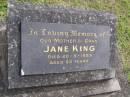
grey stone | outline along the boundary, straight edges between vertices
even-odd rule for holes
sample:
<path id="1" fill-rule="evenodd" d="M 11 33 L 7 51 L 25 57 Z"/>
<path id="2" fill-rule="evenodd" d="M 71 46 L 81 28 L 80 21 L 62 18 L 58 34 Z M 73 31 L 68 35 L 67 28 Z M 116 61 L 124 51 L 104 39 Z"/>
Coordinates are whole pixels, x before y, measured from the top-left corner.
<path id="1" fill-rule="evenodd" d="M 101 94 L 92 96 L 86 96 L 89 97 L 129 97 L 128 94 L 128 84 L 127 79 L 124 75 L 122 67 L 121 59 L 119 60 L 120 59 L 116 57 L 115 59 L 115 56 L 113 60 L 116 60 L 112 66 L 115 68 L 116 68 L 117 74 L 117 76 L 120 82 L 122 90 L 121 91 L 107 94 L 106 93 L 104 94 L 105 93 Z M 8 93 L 6 94 L 8 95 L 3 95 L 3 91 L 2 94 L 0 92 L 0 97 L 47 97 L 45 96 L 44 96 L 45 88 L 43 87 L 41 87 L 38 89 L 32 87 L 30 91 L 27 90 L 29 89 L 23 89 L 23 91 L 19 90 L 21 91 L 17 92 L 18 89 L 15 90 Z M 54 88 L 50 90 L 59 90 L 63 87 L 59 88 L 61 87 L 57 88 L 53 87 Z M 72 94 L 69 96 L 72 97 L 78 97 L 80 96 L 72 96 L 73 93 L 75 95 L 75 94 L 73 91 Z M 112 71 L 104 73 L 104 75 L 109 75 L 109 73 Z M 103 73 L 103 71 L 101 75 L 100 72 L 98 76 L 100 76 L 101 77 Z M 90 82 L 87 84 L 94 85 L 92 84 L 96 82 L 90 83 Z M 63 97 L 62 96 L 64 97 L 64 95 L 59 95 L 59 97 Z M 115 77 L 115 70 L 112 74 L 113 76 L 113 73 Z M 113 53 L 116 55 L 118 55 L 118 53 Z M 106 76 L 106 78 L 110 78 L 107 76 Z M 102 84 L 103 80 L 102 83 L 100 80 L 99 83 L 101 82 Z M 2 52 L 3 52 L 3 48 L 2 51 L 0 50 Z M 24 86 L 27 84 L 22 85 Z M 75 87 L 73 86 L 72 86 L 73 88 Z M 20 5 L 23 6 L 25 5 Z M 96 72 L 95 75 L 96 77 Z M 73 77 L 72 74 L 71 76 Z M 11 0 L 13 1 L 15 0 Z M 98 70 L 97 72 L 99 72 Z M 93 78 L 95 78 L 94 76 Z M 19 81 L 21 81 L 20 79 Z M 52 97 L 54 97 L 53 95 Z M 68 95 L 67 97 L 69 97 Z M 50 95 L 51 97 L 51 94 Z"/>
<path id="2" fill-rule="evenodd" d="M 111 37 L 110 28 L 109 26 L 97 25 L 92 25 L 86 24 L 82 25 L 78 24 L 59 24 L 55 23 L 51 24 L 49 23 L 35 22 L 25 22 L 25 21 L 21 23 L 21 60 L 22 65 L 21 63 L 22 72 L 21 70 L 22 75 L 27 75 L 57 73 L 61 73 L 74 72 L 90 70 L 109 69 L 111 69 L 110 59 L 111 52 L 110 41 Z M 43 34 L 42 30 L 46 29 L 43 36 Z M 58 47 L 60 47 L 60 51 L 59 52 Z M 65 52 L 65 49 L 69 49 L 67 50 Z M 34 34 L 35 31 L 35 36 Z M 52 41 L 47 41 L 50 40 Z"/>
<path id="3" fill-rule="evenodd" d="M 111 45 L 110 43 L 111 51 L 110 60 L 110 65 L 114 65 L 114 61 L 113 59 L 115 54 L 114 53 L 114 47 L 115 41 L 114 37 L 115 33 L 115 18 L 116 18 L 113 14 L 91 10 L 82 9 L 70 8 L 59 7 L 47 6 L 40 5 L 22 4 L 9 4 L 9 9 L 8 34 L 8 77 L 9 87 L 10 89 L 15 88 L 30 87 L 58 85 L 69 83 L 86 82 L 84 81 L 88 82 L 96 80 L 110 79 L 113 78 L 113 73 L 111 76 L 111 73 L 112 69 L 101 70 L 91 71 L 78 72 L 62 74 L 50 74 L 45 75 L 29 76 L 21 77 L 20 74 L 21 63 L 20 56 L 20 30 L 20 22 L 24 20 L 28 21 L 29 22 L 35 22 L 52 23 L 56 23 L 75 24 L 84 24 L 99 25 L 110 26 L 112 35 L 111 38 Z"/>
<path id="4" fill-rule="evenodd" d="M 10 96 L 6 95 L 6 97 L 89 97 L 93 95 L 108 93 L 114 92 L 116 91 L 120 91 L 120 87 L 118 81 L 115 79 L 110 79 L 110 80 L 95 82 L 85 83 L 87 82 L 83 83 L 71 84 L 72 85 L 64 86 L 52 87 L 50 88 L 42 89 L 42 87 L 37 91 L 33 91 L 32 93 L 30 89 L 30 92 L 25 93 L 21 93 L 23 92 L 17 94 L 16 90 L 15 92 L 10 91 L 12 92 L 10 92 L 11 94 Z"/>
<path id="5" fill-rule="evenodd" d="M 6 37 L 3 36 L 7 36 L 6 35 L 5 31 L 6 33 L 6 27 L 5 23 L 2 23 L 0 22 L 1 23 L 0 28 L 0 45 L 5 45 L 6 44 L 7 46 L 7 43 L 5 43 Z"/>
<path id="6" fill-rule="evenodd" d="M 88 97 L 120 97 L 118 96 L 117 95 L 118 92 L 115 92 L 113 93 L 102 94 L 91 96 Z"/>
<path id="7" fill-rule="evenodd" d="M 8 82 L 4 79 L 7 79 L 5 71 L 6 71 L 6 60 L 5 60 L 7 56 L 6 57 L 7 51 L 7 42 L 6 38 L 7 40 L 6 35 L 6 22 L 2 20 L 0 22 L 0 91 L 3 91 L 4 87 L 4 81 L 5 83 Z"/>

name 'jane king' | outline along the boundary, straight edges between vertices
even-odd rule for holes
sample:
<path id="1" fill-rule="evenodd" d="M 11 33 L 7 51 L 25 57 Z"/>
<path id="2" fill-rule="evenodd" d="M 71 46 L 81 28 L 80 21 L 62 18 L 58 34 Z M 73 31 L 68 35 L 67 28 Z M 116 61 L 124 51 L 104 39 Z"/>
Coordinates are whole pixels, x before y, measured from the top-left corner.
<path id="1" fill-rule="evenodd" d="M 95 50 L 95 46 L 94 45 L 88 46 L 83 46 L 74 45 L 70 46 L 48 46 L 42 51 L 45 53 L 50 53 L 54 52 L 56 53 L 59 52 L 57 53 L 64 52 L 64 53 L 71 52 L 94 52 Z"/>

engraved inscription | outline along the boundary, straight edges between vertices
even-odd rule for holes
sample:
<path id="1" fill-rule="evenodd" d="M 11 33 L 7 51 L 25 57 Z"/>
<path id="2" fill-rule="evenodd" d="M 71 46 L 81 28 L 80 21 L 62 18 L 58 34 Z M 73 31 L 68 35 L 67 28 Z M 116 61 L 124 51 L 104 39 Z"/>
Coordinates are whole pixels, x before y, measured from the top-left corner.
<path id="1" fill-rule="evenodd" d="M 26 70 L 26 66 L 31 66 L 31 63 L 34 70 L 36 72 L 40 72 L 37 70 L 42 69 L 40 71 L 47 73 L 65 72 L 78 71 L 87 70 L 87 66 L 91 68 L 91 64 L 98 65 L 95 61 L 94 63 L 93 60 L 97 60 L 102 59 L 101 57 L 105 56 L 106 55 L 102 51 L 105 50 L 108 52 L 109 46 L 110 46 L 109 41 L 111 35 L 110 32 L 109 27 L 103 26 L 105 28 L 102 28 L 102 26 L 91 25 L 87 25 L 67 24 L 48 24 L 40 23 L 36 22 L 35 24 L 33 23 L 29 23 L 25 22 L 22 26 L 22 49 L 22 60 L 25 59 L 22 63 L 22 68 Z M 109 53 L 107 56 L 107 64 L 109 64 L 108 59 L 109 61 Z M 35 66 L 39 66 L 38 69 L 34 69 Z M 100 58 L 98 59 L 98 55 L 96 54 L 101 54 L 103 55 L 99 55 Z M 104 64 L 104 62 L 99 62 L 99 64 Z M 55 70 L 52 70 L 54 66 Z M 48 69 L 47 71 L 44 69 Z M 103 50 L 101 51 L 100 48 Z M 60 70 L 58 69 L 63 68 Z M 94 29 L 91 28 L 95 27 L 94 28 Z M 84 64 L 85 68 L 83 66 Z M 104 43 L 104 48 L 103 46 Z"/>

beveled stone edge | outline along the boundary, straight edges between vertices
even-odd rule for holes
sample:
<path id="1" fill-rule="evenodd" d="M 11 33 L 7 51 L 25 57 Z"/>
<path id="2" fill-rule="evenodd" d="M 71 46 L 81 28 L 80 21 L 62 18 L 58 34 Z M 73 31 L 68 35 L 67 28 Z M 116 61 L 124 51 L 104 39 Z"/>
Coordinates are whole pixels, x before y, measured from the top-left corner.
<path id="1" fill-rule="evenodd" d="M 43 79 L 46 78 L 48 76 L 45 77 L 41 77 L 42 79 L 41 79 L 39 77 L 40 82 L 42 80 L 42 82 L 41 82 L 38 84 L 37 85 L 35 81 L 30 82 L 32 81 L 31 80 L 35 79 L 33 78 L 38 78 L 36 77 L 32 78 L 34 79 L 28 78 L 28 80 L 24 80 L 24 78 L 19 78 L 19 77 L 16 78 L 12 80 L 11 81 L 9 77 L 8 80 L 9 78 L 9 87 L 7 88 L 11 89 L 16 88 L 21 88 L 25 86 L 26 89 L 27 86 L 27 88 L 32 86 L 37 87 L 41 85 L 41 86 L 48 86 L 48 82 L 47 85 L 45 85 L 45 83 L 43 82 L 42 78 Z M 103 15 L 104 17 L 105 15 L 109 17 L 107 17 L 107 21 L 106 24 L 108 21 L 109 20 L 115 21 L 115 17 L 112 17 L 114 16 L 108 13 L 104 12 L 103 13 L 101 11 L 100 14 L 102 13 Z M 64 80 L 60 80 L 62 81 L 57 82 L 59 83 L 55 82 L 50 82 L 49 86 L 50 85 L 55 85 L 64 84 L 65 83 Z M 20 13 L 16 10 L 12 10 L 15 14 L 17 18 L 17 14 Z M 89 13 L 89 11 L 95 14 L 97 14 L 95 12 L 97 11 L 87 10 Z M 15 8 L 15 6 L 14 5 L 10 5 L 11 9 Z M 61 76 L 54 78 L 56 79 L 61 78 L 59 77 Z M 107 79 L 111 79 L 110 75 Z M 48 8 L 48 6 L 44 6 L 47 8 Z M 25 83 L 28 83 L 28 86 L 27 84 L 25 85 Z M 49 77 L 52 78 L 52 75 Z M 18 81 L 19 80 L 21 81 L 21 83 Z M 113 25 L 115 24 L 111 24 L 109 25 Z M 105 79 L 101 79 L 99 80 L 103 80 Z M 17 43 L 16 47 L 18 45 Z M 71 75 L 72 74 L 68 75 L 71 76 Z M 86 77 L 85 74 L 84 77 Z M 19 85 L 21 86 L 16 86 Z M 12 45 L 14 45 L 13 43 Z M 16 79 L 18 78 L 20 79 Z M 94 79 L 93 81 L 95 81 Z M 78 82 L 77 80 L 76 82 Z M 17 48 L 16 49 L 17 51 Z"/>
<path id="2" fill-rule="evenodd" d="M 90 97 L 96 95 L 110 93 L 116 92 L 120 92 L 121 90 L 121 88 L 117 79 L 115 78 L 113 79 L 101 81 L 92 82 L 88 83 L 83 83 L 73 84 L 66 86 L 49 87 L 47 88 L 46 86 L 46 89 L 42 87 L 38 90 L 40 91 L 36 91 L 34 90 L 32 94 L 32 90 L 23 93 L 21 90 L 21 92 L 17 92 L 17 89 L 15 92 L 9 91 L 7 92 L 12 95 L 18 95 L 14 97 L 20 97 L 20 96 L 25 94 L 26 95 L 30 97 L 31 95 L 31 97 L 35 97 L 35 96 L 40 94 L 40 96 L 38 97 L 57 97 L 58 95 L 62 95 L 59 97 L 62 97 L 64 94 L 64 97 Z"/>
<path id="3" fill-rule="evenodd" d="M 1 37 L 0 42 L 0 53 L 2 54 L 1 57 L 2 57 L 0 61 L 0 77 L 1 75 L 0 84 L 0 92 L 2 92 L 5 88 L 5 86 L 6 88 L 5 83 L 7 83 L 7 77 L 6 79 L 7 73 L 4 72 L 7 70 L 6 65 L 7 62 L 6 61 L 7 53 L 6 55 L 7 49 L 7 44 L 8 46 L 7 41 L 7 35 L 6 31 L 7 29 L 6 24 L 7 26 L 6 22 L 6 18 L 4 18 L 0 20 L 0 39 Z"/>
<path id="4" fill-rule="evenodd" d="M 103 79 L 111 79 L 111 78 L 115 78 L 115 70 L 114 69 L 110 69 L 110 70 L 96 70 L 96 71 L 87 71 L 89 75 L 90 74 L 90 76 L 91 76 L 90 79 L 86 80 L 81 79 L 81 81 L 78 82 L 85 82 L 86 81 L 86 82 L 89 82 L 89 81 L 103 80 Z M 92 75 L 94 74 L 94 76 L 91 76 L 91 73 Z M 102 74 L 106 74 L 106 75 L 102 75 Z M 97 72 L 99 72 L 97 73 Z M 101 73 L 103 73 L 101 74 Z M 93 78 L 91 79 L 91 78 Z M 95 74 L 94 73 L 95 73 Z M 108 75 L 107 74 L 108 74 Z M 94 77 L 95 77 L 95 78 Z M 94 79 L 93 79 L 94 78 Z M 20 84 L 20 83 L 19 84 Z"/>
<path id="5" fill-rule="evenodd" d="M 117 17 L 114 13 L 103 10 L 101 11 L 102 10 L 99 11 L 95 9 L 91 8 L 82 8 L 84 7 L 80 8 L 77 6 L 72 7 L 74 6 L 69 6 L 55 5 L 41 4 L 43 3 L 39 4 L 41 3 L 36 4 L 34 3 L 29 2 L 31 3 L 27 2 L 17 2 L 11 1 L 8 3 L 8 7 L 11 8 L 15 7 L 17 9 L 23 9 L 23 7 L 25 11 L 26 9 L 25 8 L 32 10 L 39 10 L 43 11 L 49 9 L 47 10 L 53 9 L 53 11 L 56 11 L 56 9 L 60 9 L 59 12 L 61 11 L 65 11 L 66 10 L 73 13 L 74 11 L 74 14 L 76 10 L 78 12 L 76 13 L 81 12 L 85 14 L 87 13 L 85 12 L 91 12 L 89 11 L 96 13 L 103 14 L 107 16 L 109 16 L 110 19 L 117 19 Z"/>
<path id="6" fill-rule="evenodd" d="M 13 80 L 15 81 L 9 80 L 8 79 L 9 84 L 8 89 L 28 88 L 35 87 L 39 87 L 43 86 L 41 87 L 54 86 L 61 85 L 70 84 L 74 84 L 79 83 L 99 81 L 113 79 L 111 78 L 115 78 L 115 70 L 113 69 L 109 69 L 111 70 L 101 70 L 81 72 L 68 73 L 66 74 L 68 76 L 68 77 L 73 75 L 74 76 L 70 79 L 66 77 L 66 79 L 64 79 L 58 80 L 58 79 L 62 78 L 61 77 L 59 73 L 56 77 L 55 79 L 55 76 L 51 75 L 48 78 L 48 80 L 51 79 L 49 80 L 53 79 L 57 80 L 58 81 L 56 81 L 49 83 L 44 83 L 44 82 L 40 84 L 37 83 L 40 83 L 36 81 L 30 82 L 29 83 L 25 85 L 24 82 L 25 84 L 24 80 L 27 79 L 29 79 L 31 76 L 21 77 L 17 80 L 19 81 Z M 32 75 L 32 80 L 33 78 L 34 80 L 36 76 L 33 77 Z M 47 76 L 48 75 L 44 75 L 45 79 Z M 89 75 L 89 77 L 87 77 L 87 72 Z M 11 84 L 13 84 L 14 87 L 13 88 Z M 64 76 L 65 76 L 65 74 L 63 75 Z M 41 79 L 43 79 L 42 77 Z M 38 80 L 37 78 L 36 80 Z M 35 82 L 35 86 L 34 84 Z M 20 85 L 17 85 L 18 84 Z"/>

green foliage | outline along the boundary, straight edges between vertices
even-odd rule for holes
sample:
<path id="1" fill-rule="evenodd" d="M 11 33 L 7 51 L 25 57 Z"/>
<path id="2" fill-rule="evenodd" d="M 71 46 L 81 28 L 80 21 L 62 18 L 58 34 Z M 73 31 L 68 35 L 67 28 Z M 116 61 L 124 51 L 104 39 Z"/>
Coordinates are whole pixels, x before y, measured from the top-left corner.
<path id="1" fill-rule="evenodd" d="M 127 74 L 128 75 L 128 79 L 130 82 L 130 72 L 129 70 Z"/>
<path id="2" fill-rule="evenodd" d="M 114 13 L 117 15 L 117 22 L 118 20 L 117 27 L 117 43 L 120 53 L 121 56 L 123 61 L 124 67 L 125 72 L 128 74 L 129 81 L 130 79 L 130 26 L 129 28 L 130 24 L 130 0 L 16 0 L 19 2 L 28 2 L 39 3 L 37 4 L 41 3 L 53 5 L 54 5 L 71 6 L 76 7 L 91 8 L 99 10 L 102 10 Z M 5 3 L 0 3 L 0 15 L 5 15 L 6 9 L 6 3 L 4 2 Z"/>
<path id="3" fill-rule="evenodd" d="M 0 19 L 4 17 L 5 15 L 6 17 L 7 4 L 6 0 L 0 0 Z"/>

